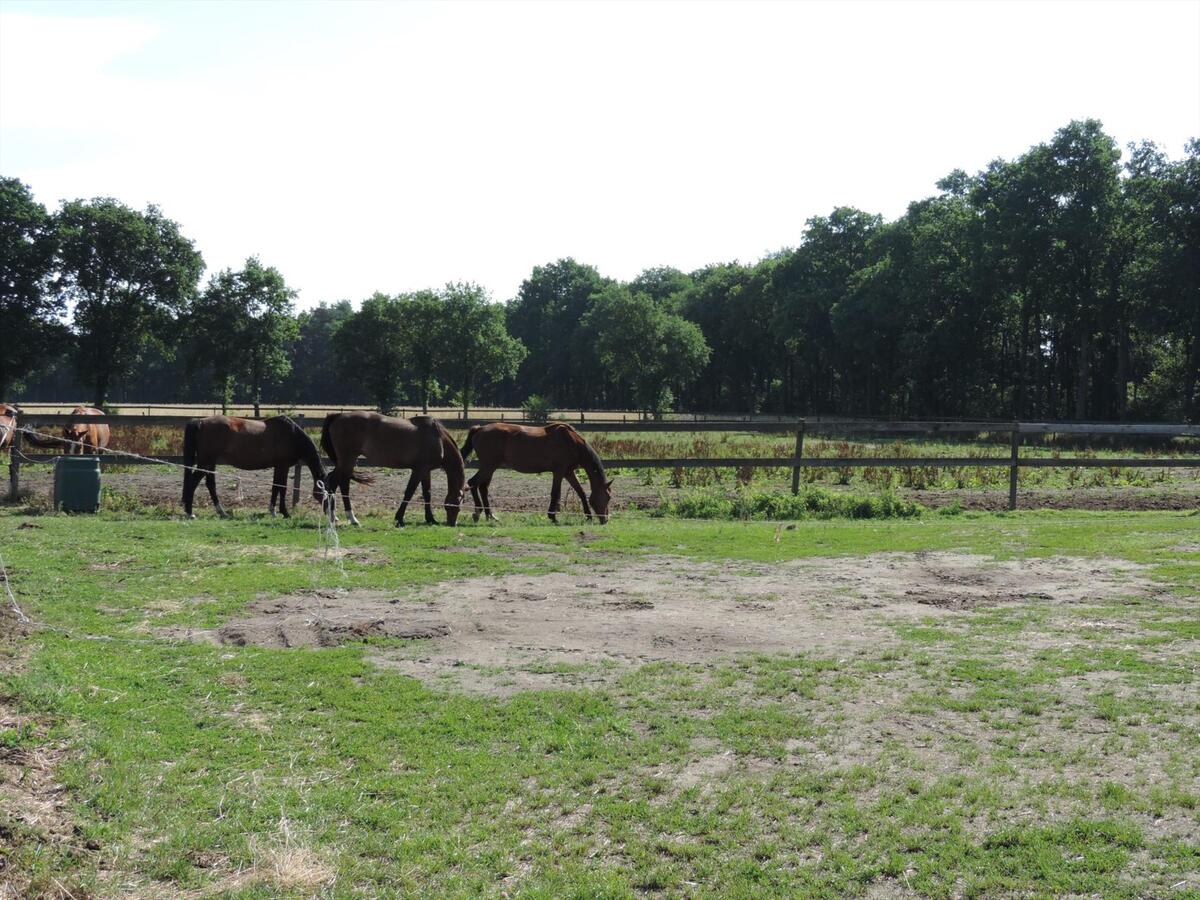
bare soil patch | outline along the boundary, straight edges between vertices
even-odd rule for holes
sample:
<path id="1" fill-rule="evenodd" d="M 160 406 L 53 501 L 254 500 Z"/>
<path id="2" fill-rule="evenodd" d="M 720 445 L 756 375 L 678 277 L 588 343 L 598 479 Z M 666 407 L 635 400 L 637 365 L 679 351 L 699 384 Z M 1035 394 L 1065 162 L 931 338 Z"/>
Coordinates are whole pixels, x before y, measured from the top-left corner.
<path id="1" fill-rule="evenodd" d="M 885 553 L 866 557 L 805 559 L 777 565 L 749 564 L 719 565 L 672 557 L 650 557 L 619 564 L 546 574 L 471 579 L 398 592 L 322 590 L 254 601 L 243 618 L 210 630 L 171 629 L 171 635 L 226 645 L 318 648 L 382 637 L 421 640 L 410 647 L 381 647 L 371 656 L 378 664 L 428 682 L 498 695 L 525 689 L 574 686 L 607 679 L 624 668 L 652 661 L 703 663 L 736 653 L 830 652 L 895 640 L 890 623 L 952 618 L 980 606 L 1031 601 L 1070 603 L 1143 595 L 1154 588 L 1134 564 L 1104 559 L 1051 558 L 998 562 L 983 556 L 948 553 Z"/>

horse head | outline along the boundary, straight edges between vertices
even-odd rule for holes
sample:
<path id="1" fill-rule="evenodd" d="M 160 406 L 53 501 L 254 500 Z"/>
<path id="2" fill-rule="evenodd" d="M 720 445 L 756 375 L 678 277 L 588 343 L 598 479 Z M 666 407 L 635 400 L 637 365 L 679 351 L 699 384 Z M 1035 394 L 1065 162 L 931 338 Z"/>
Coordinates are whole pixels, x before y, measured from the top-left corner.
<path id="1" fill-rule="evenodd" d="M 595 488 L 590 492 L 589 501 L 593 511 L 597 517 L 600 524 L 606 524 L 609 517 L 609 507 L 612 495 L 611 487 L 613 483 L 611 479 L 604 483 L 603 489 Z"/>

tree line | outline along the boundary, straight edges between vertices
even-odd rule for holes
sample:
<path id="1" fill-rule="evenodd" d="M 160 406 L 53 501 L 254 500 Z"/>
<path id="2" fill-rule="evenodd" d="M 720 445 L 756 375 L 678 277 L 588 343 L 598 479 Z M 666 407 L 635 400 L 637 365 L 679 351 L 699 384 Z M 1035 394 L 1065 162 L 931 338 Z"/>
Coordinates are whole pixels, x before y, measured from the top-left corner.
<path id="1" fill-rule="evenodd" d="M 1200 140 L 1191 140 L 1178 160 L 1146 141 L 1122 151 L 1096 120 L 1074 121 L 1015 160 L 997 159 L 976 175 L 954 170 L 896 220 L 844 206 L 806 222 L 798 245 L 749 264 L 725 262 L 688 273 L 664 266 L 622 283 L 570 258 L 536 267 L 506 304 L 472 283 L 366 299 L 356 309 L 345 299 L 296 314 L 293 293 L 279 271 L 251 257 L 241 270 L 214 273 L 203 287 L 201 253 L 156 206 L 140 212 L 107 198 L 65 202 L 50 214 L 18 179 L 0 179 L 0 397 L 62 398 L 87 390 L 97 406 L 115 398 L 148 402 L 373 403 L 380 408 L 447 403 L 521 405 L 532 396 L 558 409 L 601 408 L 896 416 L 1200 419 Z"/>

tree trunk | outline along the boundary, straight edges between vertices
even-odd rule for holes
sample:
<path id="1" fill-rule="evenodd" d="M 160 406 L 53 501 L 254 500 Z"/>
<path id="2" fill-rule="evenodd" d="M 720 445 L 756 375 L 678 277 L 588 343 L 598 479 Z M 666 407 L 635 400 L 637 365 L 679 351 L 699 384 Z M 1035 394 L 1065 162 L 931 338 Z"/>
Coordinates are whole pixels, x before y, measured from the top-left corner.
<path id="1" fill-rule="evenodd" d="M 1126 419 L 1128 415 L 1129 352 L 1129 337 L 1127 322 L 1121 321 L 1118 326 L 1118 334 L 1116 384 L 1116 409 L 1118 418 L 1122 420 Z"/>
<path id="2" fill-rule="evenodd" d="M 1018 351 L 1018 361 L 1016 377 L 1016 387 L 1013 405 L 1013 418 L 1020 419 L 1026 415 L 1026 387 L 1028 380 L 1028 367 L 1030 320 L 1029 299 L 1023 295 L 1021 307 L 1021 328 Z"/>
<path id="3" fill-rule="evenodd" d="M 1200 328 L 1196 328 L 1192 336 L 1189 371 L 1186 376 L 1185 389 L 1185 408 L 1193 422 L 1200 420 L 1200 397 L 1197 397 L 1197 391 L 1198 373 L 1200 373 Z"/>
<path id="4" fill-rule="evenodd" d="M 1086 418 L 1087 410 L 1087 397 L 1091 335 L 1087 327 L 1083 326 L 1081 330 L 1078 348 L 1075 414 L 1075 419 L 1081 421 Z"/>
<path id="5" fill-rule="evenodd" d="M 469 416 L 470 380 L 469 376 L 464 378 L 462 398 L 463 412 L 463 419 L 467 420 Z"/>
<path id="6" fill-rule="evenodd" d="M 426 376 L 422 378 L 421 385 L 421 393 L 422 413 L 427 416 L 428 412 L 429 378 Z"/>

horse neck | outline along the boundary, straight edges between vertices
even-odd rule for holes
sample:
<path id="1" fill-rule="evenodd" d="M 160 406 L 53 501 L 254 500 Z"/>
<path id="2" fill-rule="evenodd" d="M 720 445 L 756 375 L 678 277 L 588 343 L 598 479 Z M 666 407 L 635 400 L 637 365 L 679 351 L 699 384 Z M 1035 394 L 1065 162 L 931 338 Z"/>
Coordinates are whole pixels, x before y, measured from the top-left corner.
<path id="1" fill-rule="evenodd" d="M 605 473 L 603 467 L 593 456 L 592 452 L 587 447 L 581 447 L 581 464 L 588 476 L 592 493 L 601 493 L 606 489 Z"/>
<path id="2" fill-rule="evenodd" d="M 314 481 L 323 480 L 326 476 L 325 468 L 316 446 L 301 429 L 296 436 L 299 453 L 299 459 L 305 463 L 309 469 Z"/>
<path id="3" fill-rule="evenodd" d="M 447 432 L 443 432 L 442 438 L 443 446 L 443 458 L 444 462 L 443 469 L 447 478 L 447 488 L 450 493 L 461 492 L 466 482 L 464 461 L 457 445 Z"/>

